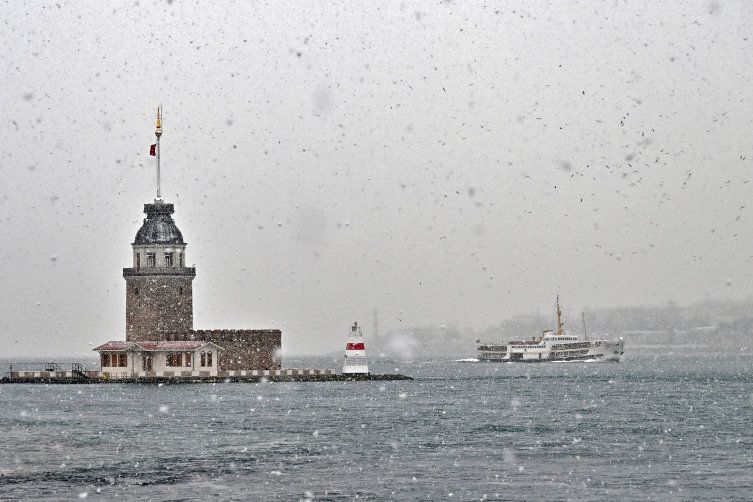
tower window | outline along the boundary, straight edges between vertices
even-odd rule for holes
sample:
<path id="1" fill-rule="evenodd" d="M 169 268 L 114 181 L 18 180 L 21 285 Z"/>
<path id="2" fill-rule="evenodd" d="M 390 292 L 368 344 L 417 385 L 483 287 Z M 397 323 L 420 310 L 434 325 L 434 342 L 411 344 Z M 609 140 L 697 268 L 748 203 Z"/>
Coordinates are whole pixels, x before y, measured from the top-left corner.
<path id="1" fill-rule="evenodd" d="M 155 253 L 146 253 L 147 259 L 147 267 L 154 267 L 155 265 Z"/>
<path id="2" fill-rule="evenodd" d="M 136 266 L 137 270 L 140 269 L 141 264 L 140 261 L 140 253 L 137 253 L 136 260 Z"/>
<path id="3" fill-rule="evenodd" d="M 172 267 L 173 265 L 173 254 L 171 253 L 165 253 L 165 266 L 168 267 Z"/>
<path id="4" fill-rule="evenodd" d="M 181 268 L 184 267 L 184 257 L 183 253 L 180 253 L 179 256 L 180 263 L 179 265 Z"/>

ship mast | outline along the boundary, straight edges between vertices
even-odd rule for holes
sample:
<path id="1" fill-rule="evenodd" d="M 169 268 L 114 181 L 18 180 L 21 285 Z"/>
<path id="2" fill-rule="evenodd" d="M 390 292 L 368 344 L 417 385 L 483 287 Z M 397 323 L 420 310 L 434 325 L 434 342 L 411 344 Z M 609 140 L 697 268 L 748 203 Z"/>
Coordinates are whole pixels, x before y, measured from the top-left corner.
<path id="1" fill-rule="evenodd" d="M 583 312 L 582 311 L 583 328 L 584 326 L 585 341 L 588 341 L 588 337 L 586 328 L 585 317 L 585 313 Z"/>
<path id="2" fill-rule="evenodd" d="M 559 295 L 557 295 L 557 304 L 556 302 L 557 307 L 558 327 L 558 336 L 562 336 L 562 330 L 563 324 L 561 321 L 561 314 L 559 302 Z"/>

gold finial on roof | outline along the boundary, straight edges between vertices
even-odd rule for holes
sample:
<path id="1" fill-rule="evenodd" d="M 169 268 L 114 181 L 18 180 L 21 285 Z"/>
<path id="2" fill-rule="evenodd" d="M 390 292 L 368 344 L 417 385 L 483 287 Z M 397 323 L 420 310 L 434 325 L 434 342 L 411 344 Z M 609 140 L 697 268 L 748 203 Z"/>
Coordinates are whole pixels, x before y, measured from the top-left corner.
<path id="1" fill-rule="evenodd" d="M 157 112 L 157 128 L 155 133 L 157 137 L 161 136 L 162 132 L 161 125 L 161 107 L 158 107 Z"/>

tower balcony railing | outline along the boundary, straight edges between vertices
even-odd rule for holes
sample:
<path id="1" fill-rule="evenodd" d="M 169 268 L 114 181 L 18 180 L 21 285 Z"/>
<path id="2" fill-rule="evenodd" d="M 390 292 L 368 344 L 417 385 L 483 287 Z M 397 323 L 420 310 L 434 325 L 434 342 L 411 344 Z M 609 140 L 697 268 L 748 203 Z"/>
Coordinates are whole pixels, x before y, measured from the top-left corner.
<path id="1" fill-rule="evenodd" d="M 140 276 L 186 276 L 195 277 L 196 273 L 195 267 L 143 267 L 139 268 L 123 268 L 123 277 Z"/>

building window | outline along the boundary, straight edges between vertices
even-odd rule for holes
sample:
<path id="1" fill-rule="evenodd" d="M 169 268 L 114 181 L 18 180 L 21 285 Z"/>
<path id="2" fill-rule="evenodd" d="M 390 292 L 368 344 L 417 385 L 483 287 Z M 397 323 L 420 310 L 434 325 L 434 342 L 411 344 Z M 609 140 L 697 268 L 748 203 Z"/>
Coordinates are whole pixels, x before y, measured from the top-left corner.
<path id="1" fill-rule="evenodd" d="M 212 354 L 211 352 L 207 352 L 207 367 L 211 367 L 212 365 Z"/>
<path id="2" fill-rule="evenodd" d="M 171 367 L 178 367 L 182 366 L 182 353 L 168 353 L 166 356 L 166 366 Z"/>
<path id="3" fill-rule="evenodd" d="M 206 365 L 206 354 L 205 352 L 201 352 L 200 355 L 200 365 L 201 367 L 205 367 Z"/>
<path id="4" fill-rule="evenodd" d="M 155 265 L 155 253 L 148 253 L 146 254 L 147 258 L 147 267 L 154 267 Z"/>
<path id="5" fill-rule="evenodd" d="M 179 265 L 181 268 L 184 267 L 184 257 L 183 253 L 180 253 L 179 255 L 180 265 Z"/>
<path id="6" fill-rule="evenodd" d="M 147 356 L 145 355 L 143 359 L 143 371 L 152 371 L 152 356 Z"/>
<path id="7" fill-rule="evenodd" d="M 127 355 L 125 354 L 120 354 L 119 357 L 119 365 L 116 366 L 127 367 Z M 117 365 L 115 363 L 117 360 L 118 356 L 117 354 L 113 354 L 113 366 Z"/>
<path id="8" fill-rule="evenodd" d="M 185 366 L 190 367 L 191 365 L 191 353 L 186 353 L 185 356 Z"/>
<path id="9" fill-rule="evenodd" d="M 135 295 L 139 295 L 139 288 L 135 288 L 134 293 Z"/>
<path id="10" fill-rule="evenodd" d="M 183 287 L 180 287 L 179 290 L 179 294 L 182 295 L 183 295 Z"/>
<path id="11" fill-rule="evenodd" d="M 101 356 L 101 366 L 104 367 L 109 367 L 110 365 L 110 355 L 106 353 L 102 353 Z"/>
<path id="12" fill-rule="evenodd" d="M 172 267 L 173 265 L 173 254 L 171 253 L 165 253 L 164 257 L 165 259 L 165 267 Z"/>
<path id="13" fill-rule="evenodd" d="M 140 269 L 141 264 L 140 257 L 140 253 L 137 253 L 136 260 L 136 266 L 137 270 Z"/>

